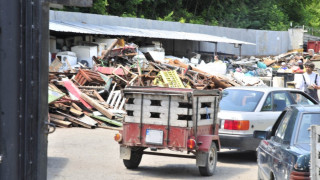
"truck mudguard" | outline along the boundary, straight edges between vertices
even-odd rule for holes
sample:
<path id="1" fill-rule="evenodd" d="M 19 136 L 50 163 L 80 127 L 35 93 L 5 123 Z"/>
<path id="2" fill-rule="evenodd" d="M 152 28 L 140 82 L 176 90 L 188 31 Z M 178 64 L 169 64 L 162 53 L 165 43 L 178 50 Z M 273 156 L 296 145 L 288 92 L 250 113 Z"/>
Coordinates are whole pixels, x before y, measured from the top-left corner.
<path id="1" fill-rule="evenodd" d="M 198 151 L 201 151 L 208 152 L 211 146 L 211 142 L 212 143 L 216 141 L 217 149 L 220 150 L 220 146 L 219 137 L 218 135 L 199 135 L 197 138 Z"/>

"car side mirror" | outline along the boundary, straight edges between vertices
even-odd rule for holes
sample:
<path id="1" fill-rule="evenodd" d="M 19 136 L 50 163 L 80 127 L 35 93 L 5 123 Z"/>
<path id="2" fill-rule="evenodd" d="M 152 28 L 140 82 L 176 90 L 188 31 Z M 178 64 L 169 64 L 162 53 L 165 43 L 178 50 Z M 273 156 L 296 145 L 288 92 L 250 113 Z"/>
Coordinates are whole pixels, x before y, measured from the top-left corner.
<path id="1" fill-rule="evenodd" d="M 264 139 L 262 140 L 267 139 L 269 132 L 270 131 L 254 131 L 253 136 L 255 138 L 260 139 Z"/>

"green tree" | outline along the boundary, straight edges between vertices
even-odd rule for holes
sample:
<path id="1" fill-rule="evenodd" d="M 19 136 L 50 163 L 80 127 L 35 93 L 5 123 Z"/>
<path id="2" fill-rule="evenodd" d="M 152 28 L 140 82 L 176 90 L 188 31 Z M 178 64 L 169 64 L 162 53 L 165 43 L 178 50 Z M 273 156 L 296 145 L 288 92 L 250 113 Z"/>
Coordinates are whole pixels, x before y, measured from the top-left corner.
<path id="1" fill-rule="evenodd" d="M 267 0 L 269 1 L 261 0 L 177 0 L 175 1 L 169 0 L 99 0 L 94 0 L 92 8 L 81 8 L 69 7 L 64 10 L 90 13 L 103 14 L 107 14 L 124 17 L 135 17 L 158 20 L 169 21 L 174 21 L 184 23 L 202 24 L 238 28 L 262 29 L 267 30 L 286 30 L 289 26 L 289 22 L 293 22 L 293 25 L 307 25 L 313 27 L 320 27 L 320 11 L 319 13 L 320 5 L 319 0 Z"/>
<path id="2" fill-rule="evenodd" d="M 96 14 L 100 14 L 105 15 L 106 13 L 106 8 L 108 5 L 108 4 L 107 0 L 93 0 L 93 5 L 90 9 L 90 13 Z"/>
<path id="3" fill-rule="evenodd" d="M 287 15 L 290 21 L 291 21 L 296 25 L 301 25 L 305 23 L 305 18 L 307 13 L 306 11 L 306 7 L 312 4 L 319 4 L 319 0 L 276 0 L 277 5 L 282 9 L 283 13 Z"/>

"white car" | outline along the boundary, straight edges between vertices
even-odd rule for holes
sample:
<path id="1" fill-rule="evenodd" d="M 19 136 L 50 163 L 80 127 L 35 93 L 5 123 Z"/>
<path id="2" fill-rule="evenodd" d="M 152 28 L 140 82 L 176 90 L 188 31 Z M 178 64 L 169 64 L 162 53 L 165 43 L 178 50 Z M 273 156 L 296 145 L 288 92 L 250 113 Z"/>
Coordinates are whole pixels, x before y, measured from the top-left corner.
<path id="1" fill-rule="evenodd" d="M 224 89 L 221 101 L 220 102 L 220 112 L 217 114 L 220 121 L 219 135 L 222 148 L 244 150 L 253 150 L 255 151 L 259 144 L 260 140 L 253 138 L 253 131 L 258 130 L 266 130 L 272 126 L 286 106 L 293 104 L 319 104 L 315 100 L 302 91 L 296 89 L 284 88 L 260 87 L 233 87 Z"/>

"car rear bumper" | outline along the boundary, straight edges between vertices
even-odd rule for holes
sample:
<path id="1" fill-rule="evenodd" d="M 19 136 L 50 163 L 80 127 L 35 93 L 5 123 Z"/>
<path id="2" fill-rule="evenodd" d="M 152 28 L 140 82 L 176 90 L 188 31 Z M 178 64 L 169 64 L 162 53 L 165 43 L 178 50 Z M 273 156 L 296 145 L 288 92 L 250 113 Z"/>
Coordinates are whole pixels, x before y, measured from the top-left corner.
<path id="1" fill-rule="evenodd" d="M 252 134 L 240 135 L 233 135 L 220 133 L 219 136 L 220 140 L 221 148 L 229 149 L 248 150 L 252 150 L 256 151 L 256 149 L 258 146 L 261 140 L 256 138 L 255 137 L 254 139 Z"/>

